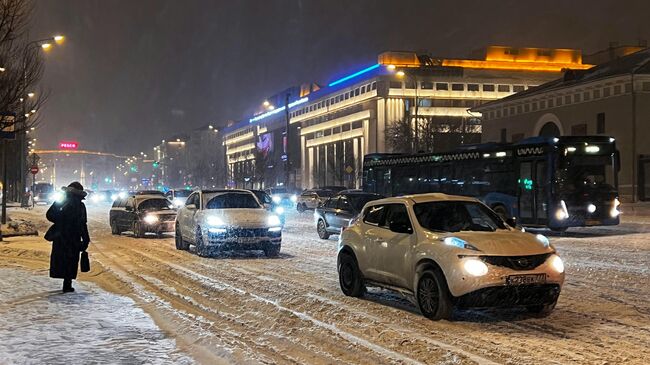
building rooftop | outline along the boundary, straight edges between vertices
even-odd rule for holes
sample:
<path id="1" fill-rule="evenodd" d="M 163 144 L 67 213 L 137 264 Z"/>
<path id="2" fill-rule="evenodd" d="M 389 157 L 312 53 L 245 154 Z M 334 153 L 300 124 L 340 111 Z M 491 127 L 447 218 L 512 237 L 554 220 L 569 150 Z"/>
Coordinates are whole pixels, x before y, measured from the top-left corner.
<path id="1" fill-rule="evenodd" d="M 502 103 L 520 99 L 530 96 L 585 83 L 600 79 L 621 75 L 632 74 L 650 74 L 650 48 L 647 48 L 631 54 L 593 67 L 587 70 L 575 70 L 571 69 L 564 72 L 564 77 L 560 78 L 501 99 L 489 102 L 472 109 L 472 111 L 481 111 Z"/>

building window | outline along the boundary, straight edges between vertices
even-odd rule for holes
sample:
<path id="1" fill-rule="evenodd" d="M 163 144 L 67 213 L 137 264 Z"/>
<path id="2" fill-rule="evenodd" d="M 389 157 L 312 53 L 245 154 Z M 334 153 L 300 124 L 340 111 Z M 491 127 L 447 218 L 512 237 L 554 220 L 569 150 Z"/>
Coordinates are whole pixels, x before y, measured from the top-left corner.
<path id="1" fill-rule="evenodd" d="M 601 97 L 601 93 L 600 89 L 596 89 L 594 90 L 593 91 L 593 98 L 596 99 Z"/>
<path id="2" fill-rule="evenodd" d="M 525 90 L 525 86 L 521 85 L 514 85 L 513 88 L 513 92 L 520 92 Z"/>
<path id="3" fill-rule="evenodd" d="M 498 92 L 510 92 L 510 85 L 498 85 Z"/>
<path id="4" fill-rule="evenodd" d="M 621 93 L 621 85 L 615 85 L 614 88 L 614 95 L 617 95 Z"/>
<path id="5" fill-rule="evenodd" d="M 483 91 L 486 92 L 494 92 L 495 90 L 495 85 L 489 84 L 484 84 L 483 87 Z"/>
<path id="6" fill-rule="evenodd" d="M 561 106 L 563 105 L 562 100 L 562 98 L 561 97 L 557 97 L 556 100 L 556 104 L 557 106 Z"/>
<path id="7" fill-rule="evenodd" d="M 365 85 L 360 88 L 360 93 L 363 94 L 366 92 L 366 87 Z"/>
<path id="8" fill-rule="evenodd" d="M 409 80 L 405 81 L 405 88 L 408 89 L 415 89 L 416 87 L 416 83 L 412 80 Z"/>
<path id="9" fill-rule="evenodd" d="M 564 98 L 564 103 L 567 105 L 571 104 L 571 97 L 570 95 L 566 95 Z"/>
<path id="10" fill-rule="evenodd" d="M 504 53 L 507 55 L 517 55 L 519 54 L 519 50 L 516 48 L 508 48 L 504 50 Z"/>
<path id="11" fill-rule="evenodd" d="M 522 105 L 518 105 L 517 108 L 517 113 L 520 114 L 523 112 L 523 108 Z"/>
<path id="12" fill-rule="evenodd" d="M 513 115 L 515 114 L 515 107 L 513 106 L 514 107 L 510 107 L 510 113 L 508 114 Z"/>
<path id="13" fill-rule="evenodd" d="M 611 91 L 610 87 L 604 87 L 603 90 L 603 97 L 609 97 L 611 95 Z"/>
<path id="14" fill-rule="evenodd" d="M 448 84 L 446 83 L 436 83 L 436 90 L 448 90 Z"/>
<path id="15" fill-rule="evenodd" d="M 504 143 L 507 142 L 507 130 L 506 128 L 502 128 L 500 131 L 500 142 Z"/>
<path id="16" fill-rule="evenodd" d="M 402 82 L 400 81 L 390 81 L 389 86 L 391 88 L 401 89 L 402 87 Z"/>
<path id="17" fill-rule="evenodd" d="M 349 123 L 348 123 L 341 125 L 342 129 L 342 132 L 345 132 L 350 130 L 351 126 Z"/>
<path id="18" fill-rule="evenodd" d="M 527 103 L 525 104 L 524 105 L 524 112 L 529 112 L 530 110 L 530 105 L 531 104 Z"/>
<path id="19" fill-rule="evenodd" d="M 573 136 L 582 136 L 587 135 L 587 124 L 585 123 L 581 123 L 583 124 L 578 124 L 571 127 L 571 132 Z"/>
<path id="20" fill-rule="evenodd" d="M 464 84 L 454 83 L 452 85 L 452 90 L 455 91 L 464 91 Z"/>
<path id="21" fill-rule="evenodd" d="M 356 121 L 352 123 L 352 129 L 357 129 L 362 127 L 363 123 L 363 121 Z"/>
<path id="22" fill-rule="evenodd" d="M 376 82 L 373 82 L 371 85 L 371 89 L 374 90 L 376 90 Z"/>
<path id="23" fill-rule="evenodd" d="M 496 118 L 501 118 L 502 115 L 501 110 L 502 109 L 498 109 L 496 112 Z"/>
<path id="24" fill-rule="evenodd" d="M 597 124 L 596 129 L 597 129 L 596 133 L 599 134 L 604 134 L 605 132 L 605 113 L 598 113 L 597 116 Z"/>
<path id="25" fill-rule="evenodd" d="M 554 106 L 554 99 L 549 99 L 548 102 L 548 106 L 549 108 L 553 108 Z"/>
<path id="26" fill-rule="evenodd" d="M 583 93 L 583 100 L 585 101 L 589 101 L 591 98 L 591 93 L 587 91 Z"/>
<path id="27" fill-rule="evenodd" d="M 515 143 L 520 141 L 524 139 L 524 133 L 516 133 L 512 135 L 512 143 Z"/>
<path id="28" fill-rule="evenodd" d="M 630 93 L 632 90 L 632 85 L 631 83 L 627 83 L 624 85 L 624 89 L 625 93 Z"/>
<path id="29" fill-rule="evenodd" d="M 433 89 L 433 82 L 428 81 L 424 81 L 420 83 L 420 88 L 423 89 Z"/>
<path id="30" fill-rule="evenodd" d="M 573 99 L 574 103 L 577 103 L 581 101 L 581 95 L 579 94 L 574 94 Z"/>
<path id="31" fill-rule="evenodd" d="M 643 82 L 642 85 L 642 91 L 650 91 L 650 82 Z"/>
<path id="32" fill-rule="evenodd" d="M 354 96 L 358 96 L 359 94 L 359 88 L 356 88 L 354 91 Z"/>
<path id="33" fill-rule="evenodd" d="M 533 102 L 532 105 L 532 111 L 536 111 L 538 108 L 538 104 L 537 102 Z"/>
<path id="34" fill-rule="evenodd" d="M 469 84 L 467 85 L 467 89 L 468 91 L 472 91 L 474 92 L 479 91 L 479 85 L 477 84 Z"/>
<path id="35" fill-rule="evenodd" d="M 537 55 L 539 56 L 546 57 L 550 57 L 551 55 L 551 51 L 548 49 L 541 49 L 537 51 Z"/>

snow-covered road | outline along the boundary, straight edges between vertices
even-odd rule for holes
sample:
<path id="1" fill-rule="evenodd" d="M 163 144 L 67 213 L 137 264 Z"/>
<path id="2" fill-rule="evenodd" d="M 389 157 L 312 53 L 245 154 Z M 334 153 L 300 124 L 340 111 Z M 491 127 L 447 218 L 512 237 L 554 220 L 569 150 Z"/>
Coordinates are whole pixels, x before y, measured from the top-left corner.
<path id="1" fill-rule="evenodd" d="M 540 364 L 545 363 L 580 364 L 650 364 L 650 225 L 643 220 L 608 229 L 579 229 L 561 237 L 550 237 L 564 258 L 567 268 L 567 280 L 556 310 L 547 318 L 533 318 L 520 311 L 459 311 L 453 321 L 432 322 L 422 317 L 411 303 L 390 292 L 371 290 L 364 300 L 345 297 L 339 290 L 336 272 L 336 237 L 325 241 L 318 239 L 309 213 L 288 217 L 280 258 L 268 259 L 260 254 L 244 253 L 229 257 L 201 258 L 190 252 L 176 251 L 172 237 L 136 239 L 127 235 L 111 236 L 107 221 L 107 207 L 90 209 L 92 271 L 80 278 L 95 282 L 105 289 L 129 296 L 155 319 L 156 324 L 176 340 L 178 346 L 200 362 L 271 363 L 307 363 L 311 364 L 358 363 Z M 0 263 L 37 268 L 47 266 L 48 244 L 16 239 L 13 243 L 0 245 Z M 20 215 L 31 216 L 44 213 L 42 208 Z"/>

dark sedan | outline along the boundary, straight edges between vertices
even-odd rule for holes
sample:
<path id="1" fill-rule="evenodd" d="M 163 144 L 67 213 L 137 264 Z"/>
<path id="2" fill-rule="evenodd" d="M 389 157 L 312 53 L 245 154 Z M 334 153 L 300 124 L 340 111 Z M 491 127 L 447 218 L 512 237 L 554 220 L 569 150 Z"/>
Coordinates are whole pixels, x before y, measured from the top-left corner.
<path id="1" fill-rule="evenodd" d="M 372 193 L 358 192 L 342 192 L 328 199 L 323 205 L 316 208 L 314 215 L 318 235 L 322 239 L 328 239 L 331 234 L 340 234 L 342 227 L 347 227 L 351 219 L 360 213 L 364 205 L 371 201 L 384 198 L 382 195 Z"/>
<path id="2" fill-rule="evenodd" d="M 134 236 L 139 238 L 144 237 L 146 233 L 151 232 L 160 236 L 165 232 L 173 232 L 176 215 L 171 202 L 164 197 L 157 195 L 136 195 L 121 199 L 115 200 L 109 214 L 109 221 L 111 228 L 112 234 L 120 234 L 125 231 L 132 231 Z"/>

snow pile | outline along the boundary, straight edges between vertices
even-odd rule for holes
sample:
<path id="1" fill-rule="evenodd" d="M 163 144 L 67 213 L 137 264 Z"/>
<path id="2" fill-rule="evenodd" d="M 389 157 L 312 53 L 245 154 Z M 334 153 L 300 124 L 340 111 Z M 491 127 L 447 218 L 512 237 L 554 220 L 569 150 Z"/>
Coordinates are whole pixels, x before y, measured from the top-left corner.
<path id="1" fill-rule="evenodd" d="M 21 219 L 16 219 L 12 220 L 9 220 L 7 224 L 1 226 L 3 236 L 8 237 L 17 236 L 34 235 L 38 235 L 37 229 L 34 224 L 30 221 L 25 220 Z"/>
<path id="2" fill-rule="evenodd" d="M 3 364 L 86 364 L 91 363 L 154 364 L 190 364 L 194 361 L 178 351 L 174 341 L 166 337 L 147 314 L 137 307 L 131 299 L 105 292 L 91 284 L 75 282 L 76 293 L 62 294 L 58 289 L 62 282 L 49 279 L 45 273 L 35 273 L 12 269 L 0 269 L 0 323 L 0 359 Z"/>

